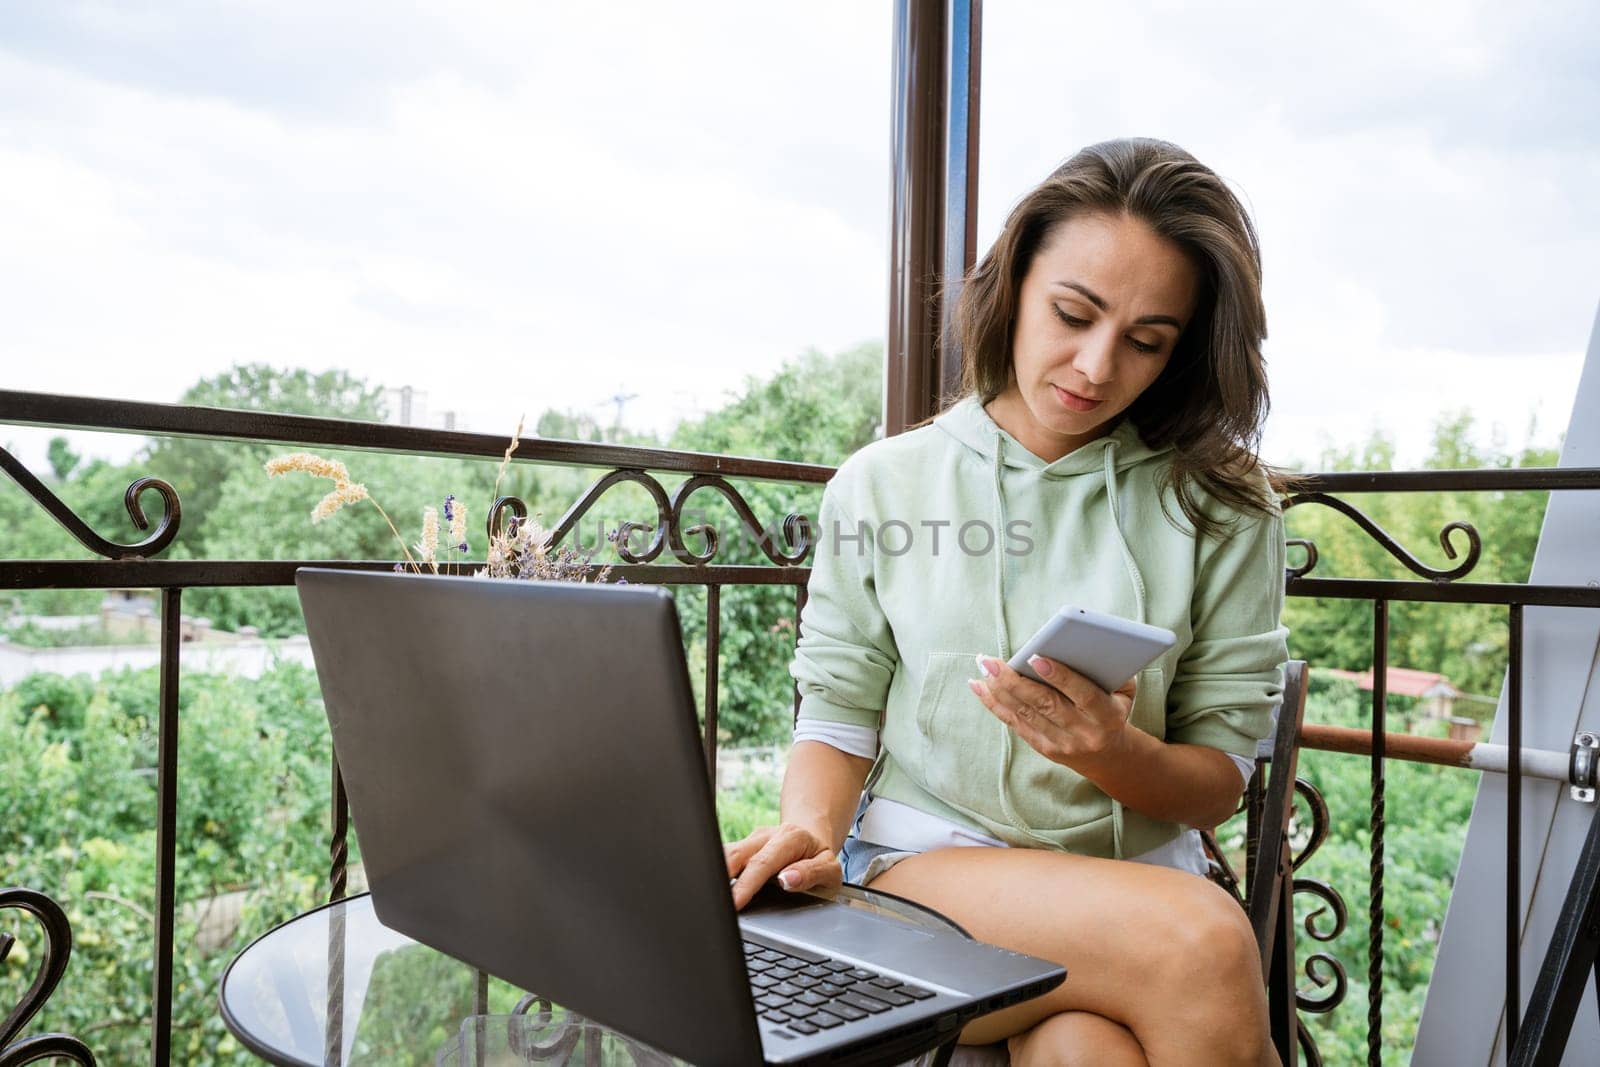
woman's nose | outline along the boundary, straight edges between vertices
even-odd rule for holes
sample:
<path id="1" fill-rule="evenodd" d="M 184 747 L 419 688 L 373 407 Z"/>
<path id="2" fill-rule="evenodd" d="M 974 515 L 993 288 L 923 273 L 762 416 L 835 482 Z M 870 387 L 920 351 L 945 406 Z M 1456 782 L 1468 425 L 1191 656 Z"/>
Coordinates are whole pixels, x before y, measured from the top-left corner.
<path id="1" fill-rule="evenodd" d="M 1085 337 L 1074 359 L 1074 368 L 1091 383 L 1098 385 L 1107 383 L 1114 377 L 1117 339 L 1110 331 L 1097 330 Z"/>

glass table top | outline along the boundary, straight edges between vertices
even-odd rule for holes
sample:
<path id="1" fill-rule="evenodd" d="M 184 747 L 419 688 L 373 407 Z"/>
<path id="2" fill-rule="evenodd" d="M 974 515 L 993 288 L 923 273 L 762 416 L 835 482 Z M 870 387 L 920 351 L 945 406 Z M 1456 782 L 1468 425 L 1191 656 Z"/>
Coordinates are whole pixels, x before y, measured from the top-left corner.
<path id="1" fill-rule="evenodd" d="M 387 928 L 377 918 L 368 895 L 363 894 L 299 915 L 258 938 L 229 965 L 220 990 L 221 1011 L 229 1028 L 250 1051 L 268 1062 L 296 1067 L 431 1064 L 461 1067 L 506 1063 L 676 1064 L 680 1062 L 478 972 L 472 967 Z M 838 897 L 853 906 L 922 926 L 950 928 L 947 920 L 902 898 L 845 885 Z"/>

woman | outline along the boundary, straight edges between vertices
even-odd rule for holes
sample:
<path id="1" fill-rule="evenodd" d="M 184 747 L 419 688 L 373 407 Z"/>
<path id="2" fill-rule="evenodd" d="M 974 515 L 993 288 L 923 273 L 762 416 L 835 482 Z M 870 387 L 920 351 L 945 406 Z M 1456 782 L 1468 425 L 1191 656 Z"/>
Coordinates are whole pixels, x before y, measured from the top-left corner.
<path id="1" fill-rule="evenodd" d="M 1007 1041 L 1014 1064 L 1273 1064 L 1257 950 L 1241 908 L 1207 880 L 1196 827 L 1214 827 L 1233 812 L 1281 691 L 1284 532 L 1270 483 L 1254 449 L 1267 402 L 1260 344 L 1265 334 L 1257 237 L 1243 208 L 1216 175 L 1174 144 L 1135 138 L 1082 150 L 1021 201 L 963 290 L 956 321 L 963 352 L 963 396 L 930 424 L 864 448 L 842 465 L 822 497 L 820 537 L 793 670 L 802 699 L 777 825 L 726 847 L 738 907 L 772 876 L 791 891 L 852 880 L 920 901 L 951 917 L 978 938 L 1063 963 L 1070 977 L 1053 992 L 970 1023 L 963 1042 Z M 1061 663 L 1037 660 L 1038 684 L 1007 667 L 1012 651 L 1066 602 L 1175 630 L 1178 644 L 1121 690 L 1109 694 Z"/>

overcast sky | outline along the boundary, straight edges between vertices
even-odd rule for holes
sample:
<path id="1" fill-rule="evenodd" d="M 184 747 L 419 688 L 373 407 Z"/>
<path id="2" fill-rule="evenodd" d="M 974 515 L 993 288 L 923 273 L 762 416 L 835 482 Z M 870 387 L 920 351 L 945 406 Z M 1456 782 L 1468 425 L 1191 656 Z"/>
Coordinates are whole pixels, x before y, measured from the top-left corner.
<path id="1" fill-rule="evenodd" d="M 620 389 L 628 425 L 664 429 L 810 347 L 831 351 L 885 336 L 892 10 L 889 0 L 563 4 L 455 0 L 420 12 L 392 3 L 22 1 L 0 6 L 0 379 L 7 388 L 172 401 L 192 382 L 243 361 L 351 370 L 375 383 L 424 389 L 432 412 L 455 411 L 465 429 L 508 433 L 520 413 L 565 406 L 609 422 Z M 1402 461 L 1419 459 L 1438 412 L 1468 407 L 1514 447 L 1564 430 L 1600 291 L 1600 4 L 1571 2 L 1268 4 L 985 2 L 980 239 L 987 246 L 1014 200 L 1081 144 L 1130 133 L 1179 141 L 1234 184 L 1252 208 L 1264 245 L 1273 405 L 1265 448 L 1272 461 L 1312 460 L 1326 443 L 1352 443 L 1382 425 L 1398 438 Z M 3 427 L 0 433 L 37 464 L 47 432 Z M 114 455 L 118 439 L 93 438 L 89 447 Z"/>

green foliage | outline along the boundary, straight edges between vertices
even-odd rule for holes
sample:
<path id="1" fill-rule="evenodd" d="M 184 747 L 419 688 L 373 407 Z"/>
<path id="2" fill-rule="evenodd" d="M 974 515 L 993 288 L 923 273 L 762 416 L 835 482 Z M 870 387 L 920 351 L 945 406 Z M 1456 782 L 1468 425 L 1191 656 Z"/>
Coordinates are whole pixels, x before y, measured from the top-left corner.
<path id="1" fill-rule="evenodd" d="M 402 544 L 372 501 L 359 501 L 314 525 L 309 515 L 332 483 L 298 472 L 269 479 L 263 468 L 264 461 L 230 471 L 220 487 L 205 547 L 207 559 L 399 560 L 402 556 Z M 391 518 L 408 547 L 419 540 L 423 507 L 440 507 L 445 495 L 452 493 L 468 502 L 470 556 L 481 560 L 485 545 L 484 523 L 495 465 L 488 462 L 329 451 L 318 454 L 347 464 L 352 480 L 365 485 L 373 498 Z M 269 637 L 304 632 L 294 589 L 199 588 L 185 595 L 185 611 L 210 618 L 223 630 L 251 624 Z M 272 454 L 286 454 L 293 449 L 281 448 Z M 182 546 L 175 546 L 174 555 L 183 555 Z"/>
<path id="2" fill-rule="evenodd" d="M 47 458 L 56 481 L 65 481 L 81 461 L 82 457 L 73 451 L 67 438 L 58 436 L 50 439 L 47 446 Z"/>
<path id="3" fill-rule="evenodd" d="M 8 695 L 26 715 L 38 716 L 41 721 L 60 733 L 81 729 L 85 711 L 95 692 L 95 682 L 86 675 L 66 676 L 40 673 L 27 676 L 21 679 Z"/>
<path id="4" fill-rule="evenodd" d="M 397 559 L 401 551 L 395 535 L 371 501 L 357 502 L 317 525 L 309 521 L 310 512 L 330 484 L 299 474 L 269 480 L 262 468 L 267 458 L 293 448 L 220 441 L 173 439 L 154 442 L 145 455 L 125 467 L 91 462 L 60 488 L 64 499 L 99 532 L 130 539 L 121 493 L 134 478 L 149 473 L 175 485 L 185 506 L 179 538 L 167 555 L 175 559 Z M 882 346 L 865 345 L 834 356 L 809 351 L 766 380 L 749 379 L 742 393 L 721 410 L 679 426 L 668 444 L 677 449 L 835 465 L 881 433 Z M 726 588 L 721 599 L 719 723 L 721 737 L 738 743 L 781 739 L 789 723 L 795 586 Z M 481 559 L 483 523 L 498 463 L 323 450 L 321 456 L 342 461 L 391 517 L 408 545 L 417 541 L 420 511 L 452 492 L 472 509 L 473 558 Z M 246 410 L 367 419 L 382 417 L 381 391 L 341 371 L 318 375 L 252 364 L 201 382 L 183 394 L 184 403 Z M 747 530 L 731 506 L 715 490 L 702 490 L 689 502 L 687 525 L 707 524 L 720 532 L 719 564 L 768 564 L 756 541 L 763 532 L 780 540 L 783 516 L 816 514 L 821 487 L 743 481 L 736 485 L 765 530 Z M 184 611 L 211 619 L 221 630 L 252 626 L 268 637 L 303 631 L 294 590 L 222 587 L 186 591 Z M 0 549 L 10 558 L 82 558 L 88 554 L 14 487 L 0 498 Z M 512 463 L 498 491 L 521 497 L 551 527 L 604 471 Z M 582 550 L 607 550 L 605 534 L 625 519 L 654 522 L 657 509 L 643 488 L 626 484 L 613 488 L 563 543 Z M 707 635 L 704 589 L 678 591 L 689 654 L 703 665 Z M 549 410 L 535 421 L 540 436 L 605 439 L 592 420 Z M 57 593 L 50 609 L 30 600 L 28 610 L 94 610 L 99 595 L 91 592 L 67 602 Z M 650 445 L 655 440 L 611 433 L 611 438 Z M 704 541 L 691 533 L 690 546 L 703 549 Z M 665 479 L 669 493 L 680 480 Z M 704 670 L 694 680 L 703 691 Z"/>
<path id="5" fill-rule="evenodd" d="M 1344 496 L 1429 567 L 1446 568 L 1456 565 L 1438 549 L 1440 531 L 1453 521 L 1470 522 L 1482 535 L 1483 555 L 1468 581 L 1521 583 L 1529 578 L 1548 493 L 1454 493 L 1352 494 Z M 1464 692 L 1492 695 L 1497 693 L 1506 667 L 1506 609 L 1488 605 L 1444 605 L 1395 602 L 1390 607 L 1390 665 L 1440 672 Z M 1291 652 L 1316 666 L 1363 670 L 1372 666 L 1372 606 L 1365 601 L 1290 598 L 1283 617 L 1291 632 Z M 1308 503 L 1286 513 L 1287 536 L 1315 541 L 1320 562 L 1313 577 L 1418 579 L 1347 518 L 1327 508 Z M 1530 447 L 1511 453 L 1474 444 L 1470 415 L 1442 417 L 1435 428 L 1432 450 L 1424 465 L 1427 469 L 1501 468 L 1556 465 L 1557 450 Z M 1380 433 L 1363 445 L 1325 453 L 1318 468 L 1325 471 L 1390 470 L 1394 446 Z M 1455 532 L 1452 543 L 1465 552 L 1466 537 Z"/>
<path id="6" fill-rule="evenodd" d="M 98 533 L 109 540 L 132 544 L 149 534 L 134 528 L 122 500 L 129 484 L 139 476 L 133 465 L 115 465 L 99 459 L 73 467 L 71 478 L 48 488 Z M 36 559 L 89 559 L 93 556 L 10 478 L 0 476 L 0 558 L 19 560 Z M 7 594 L 18 610 L 44 614 L 76 614 L 95 611 L 104 593 L 93 590 L 31 590 Z M 152 505 L 153 493 L 143 503 Z"/>
<path id="7" fill-rule="evenodd" d="M 145 669 L 91 679 L 38 674 L 0 695 L 0 863 L 8 882 L 43 889 L 67 909 L 75 940 L 70 970 L 30 1032 L 57 1030 L 84 1036 L 104 1064 L 147 1060 L 156 818 L 154 779 L 157 671 Z M 253 681 L 220 675 L 186 675 L 181 686 L 177 836 L 177 920 L 173 1010 L 175 1061 L 196 1065 L 253 1062 L 226 1033 L 216 1009 L 217 984 L 228 961 L 259 933 L 316 903 L 325 886 L 330 748 L 315 673 L 297 665 L 280 665 Z M 373 998 L 391 1010 L 368 1013 L 356 1040 L 363 1062 L 392 1063 L 437 1047 L 455 1032 L 435 1029 L 452 1010 L 468 1015 L 473 991 L 463 968 L 435 954 L 412 952 L 377 961 Z M 717 798 L 724 841 L 776 819 L 777 785 L 750 778 Z M 18 934 L 18 945 L 0 968 L 0 1003 L 14 1004 L 30 980 L 44 945 L 38 929 L 7 914 L 5 928 Z M 230 934 L 202 933 L 238 890 L 244 890 L 237 927 Z M 507 1011 L 517 994 L 495 982 L 494 1010 Z"/>
<path id="8" fill-rule="evenodd" d="M 182 394 L 179 403 L 225 409 L 375 421 L 383 418 L 382 390 L 342 370 L 315 374 L 303 369 L 280 369 L 261 364 L 244 364 L 197 383 Z M 171 438 L 154 441 L 140 461 L 145 472 L 172 483 L 184 504 L 185 521 L 180 528 L 179 543 L 197 558 L 225 558 L 208 544 L 214 536 L 207 519 L 215 513 L 230 477 L 241 471 L 260 471 L 261 464 L 279 449 L 271 445 L 203 439 Z"/>
<path id="9" fill-rule="evenodd" d="M 787 365 L 769 381 L 750 380 L 743 397 L 699 422 L 681 425 L 670 442 L 674 449 L 753 456 L 835 466 L 881 433 L 882 349 L 874 343 L 831 357 L 813 351 Z M 784 739 L 792 719 L 792 684 L 787 668 L 793 654 L 796 588 L 792 586 L 728 587 L 720 598 L 719 737 L 739 743 L 767 743 Z M 719 564 L 765 564 L 769 562 L 721 495 L 703 490 L 691 500 L 686 525 L 707 523 L 720 532 Z M 783 549 L 782 518 L 789 513 L 816 516 L 822 488 L 742 482 L 737 487 L 779 549 Z M 686 639 L 704 664 L 706 632 L 704 591 L 689 588 L 677 594 Z M 703 671 L 695 671 L 697 695 L 702 684 Z M 690 536 L 690 547 L 702 547 Z"/>
<path id="10" fill-rule="evenodd" d="M 461 1020 L 474 1014 L 475 983 L 473 970 L 442 954 L 412 944 L 380 953 L 375 958 L 365 1003 L 346 1063 L 376 1067 L 413 1064 L 422 1067 L 435 1063 L 434 1053 L 455 1036 Z"/>
<path id="11" fill-rule="evenodd" d="M 1386 762 L 1385 799 L 1384 937 L 1381 969 L 1383 976 L 1383 1058 L 1385 1064 L 1406 1064 L 1432 969 L 1445 908 L 1452 889 L 1479 776 L 1477 772 L 1391 760 Z M 1371 763 L 1363 757 L 1302 750 L 1298 773 L 1324 795 L 1332 819 L 1328 840 L 1296 874 L 1331 885 L 1342 895 L 1349 916 L 1345 930 L 1326 944 L 1305 930 L 1306 917 L 1323 906 L 1308 892 L 1296 895 L 1296 936 L 1301 990 L 1319 998 L 1326 995 L 1307 974 L 1307 961 L 1317 953 L 1327 953 L 1342 964 L 1350 980 L 1344 1003 L 1328 1015 L 1303 1014 L 1328 1064 L 1365 1062 L 1370 882 L 1370 835 Z M 1327 683 L 1313 675 L 1306 721 L 1329 725 L 1370 728 L 1370 696 L 1343 682 Z M 1219 840 L 1243 840 L 1243 816 L 1219 831 Z M 1325 911 L 1311 920 L 1315 929 L 1324 936 L 1334 929 L 1333 916 Z M 1317 963 L 1310 973 L 1328 978 L 1329 969 Z"/>
<path id="12" fill-rule="evenodd" d="M 86 1035 L 104 1063 L 144 1061 L 148 1036 L 155 804 L 157 672 L 116 671 L 96 679 L 34 675 L 0 696 L 0 862 L 8 881 L 41 887 L 67 906 L 77 940 L 69 977 L 33 1027 Z M 181 687 L 175 1060 L 197 1064 L 248 1061 L 218 1020 L 214 995 L 222 967 L 255 934 L 314 903 L 324 890 L 330 749 L 314 674 L 282 665 L 255 681 L 187 674 Z M 395 559 L 400 546 L 375 507 L 362 501 L 313 526 L 308 514 L 329 485 L 300 475 L 268 480 L 261 464 L 292 448 L 172 439 L 126 466 L 79 459 L 63 443 L 49 452 L 55 491 L 99 533 L 120 541 L 138 540 L 121 502 L 127 484 L 145 473 L 171 480 L 184 500 L 184 521 L 173 559 Z M 1425 990 L 1477 780 L 1471 772 L 1389 762 L 1384 958 L 1385 1062 L 1403 1062 Z M 829 357 L 811 351 L 766 381 L 751 380 L 727 407 L 675 430 L 670 448 L 835 465 L 879 435 L 883 352 L 874 344 Z M 1345 895 L 1351 924 L 1327 946 L 1298 931 L 1300 961 L 1325 948 L 1344 963 L 1352 982 L 1343 1008 L 1308 1020 L 1329 1064 L 1364 1060 L 1369 761 L 1305 751 L 1300 768 L 1327 798 L 1334 820 L 1331 837 L 1300 875 L 1329 881 Z M 720 599 L 719 738 L 726 744 L 781 742 L 789 732 L 795 586 L 727 587 Z M 1468 520 L 1482 532 L 1485 550 L 1474 581 L 1526 581 L 1547 494 L 1365 494 L 1349 498 L 1431 565 L 1446 565 L 1432 545 L 1446 522 Z M 1393 604 L 1390 663 L 1440 671 L 1465 690 L 1493 694 L 1505 666 L 1505 617 L 1500 609 Z M 335 452 L 414 543 L 421 509 L 452 493 L 469 504 L 476 559 L 498 463 Z M 189 390 L 185 403 L 351 418 L 381 417 L 380 390 L 343 373 L 320 374 L 242 366 Z M 1367 668 L 1371 662 L 1371 609 L 1368 603 L 1295 599 L 1285 608 L 1293 652 L 1318 667 Z M 1288 512 L 1290 536 L 1314 538 L 1322 555 L 1318 576 L 1412 577 L 1342 515 L 1309 505 Z M 184 594 L 184 610 L 230 628 L 249 624 L 272 636 L 302 629 L 292 589 L 193 589 Z M 6 558 L 84 559 L 90 555 L 9 480 L 0 479 L 0 553 Z M 520 497 L 551 527 L 604 471 L 512 463 L 498 491 Z M 1475 446 L 1468 417 L 1439 422 L 1428 467 L 1553 465 L 1554 450 Z M 705 524 L 721 533 L 717 563 L 768 564 L 730 505 L 713 490 L 700 490 L 687 507 L 686 525 Z M 726 841 L 777 819 L 777 783 L 750 779 L 718 794 L 719 825 Z M 655 503 L 639 486 L 617 486 L 564 543 L 582 549 L 604 549 L 603 533 L 625 519 L 655 522 Z M 821 487 L 740 481 L 737 488 L 774 536 L 787 513 L 816 515 Z M 703 707 L 707 637 L 705 589 L 676 587 L 695 689 Z M 1313 683 L 1312 720 L 1366 727 L 1369 699 L 1348 687 Z M 99 590 L 35 590 L 11 595 L 13 611 L 80 614 L 97 610 Z M 31 976 L 39 935 L 24 925 L 10 958 L 0 965 L 0 1004 L 15 1003 Z M 566 413 L 547 411 L 535 421 L 541 436 L 653 444 Z M 1362 445 L 1323 456 L 1324 470 L 1391 469 L 1393 444 L 1378 434 Z M 373 1019 L 365 1039 L 380 1059 L 422 1039 L 423 1019 Z M 382 981 L 435 989 L 444 980 L 424 960 L 387 969 Z M 243 894 L 238 928 L 214 932 L 207 921 L 233 893 Z M 1420 729 L 1401 700 L 1389 707 L 1395 726 Z M 513 994 L 496 984 L 493 996 L 503 1011 Z"/>
<path id="13" fill-rule="evenodd" d="M 724 842 L 741 840 L 757 827 L 777 825 L 779 810 L 779 783 L 775 780 L 752 776 L 732 786 L 719 791 L 717 798 L 717 809 L 720 833 Z"/>
<path id="14" fill-rule="evenodd" d="M 0 863 L 8 882 L 41 888 L 66 908 L 76 938 L 70 971 L 32 1028 L 83 1035 L 106 1064 L 147 1060 L 156 813 L 154 780 L 157 673 L 154 669 L 108 675 L 98 682 L 39 675 L 0 695 Z M 314 903 L 326 864 L 326 809 L 331 757 L 314 673 L 283 664 L 253 682 L 222 676 L 186 675 L 181 686 L 174 996 L 174 1059 L 187 1063 L 249 1062 L 224 1030 L 216 1010 L 216 984 L 225 965 L 254 935 Z M 0 967 L 0 1003 L 17 1003 L 43 947 L 39 930 L 25 923 L 18 925 L 19 947 Z M 208 920 L 229 890 L 249 887 L 233 932 L 205 933 Z"/>

